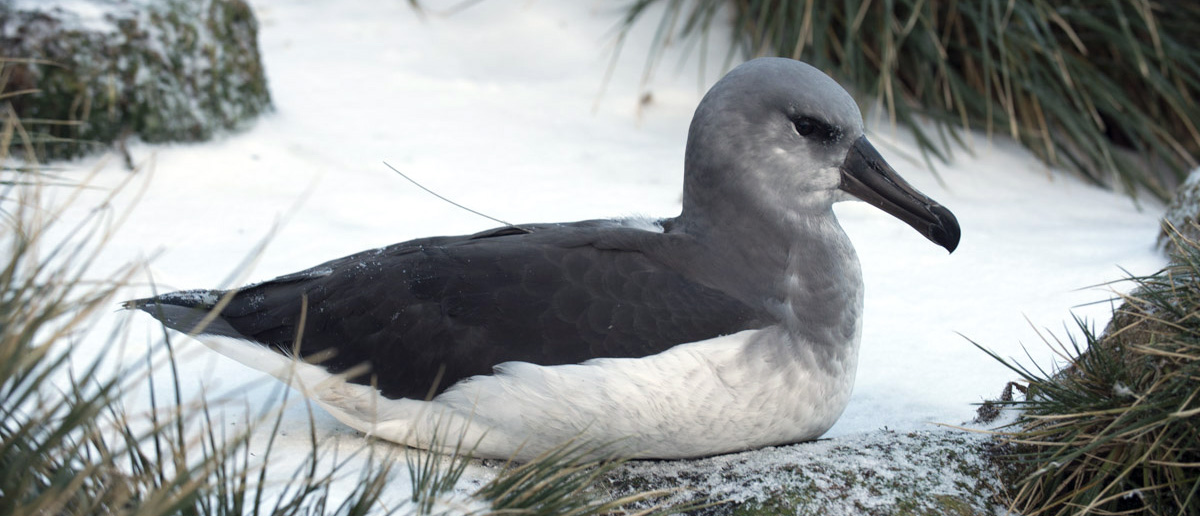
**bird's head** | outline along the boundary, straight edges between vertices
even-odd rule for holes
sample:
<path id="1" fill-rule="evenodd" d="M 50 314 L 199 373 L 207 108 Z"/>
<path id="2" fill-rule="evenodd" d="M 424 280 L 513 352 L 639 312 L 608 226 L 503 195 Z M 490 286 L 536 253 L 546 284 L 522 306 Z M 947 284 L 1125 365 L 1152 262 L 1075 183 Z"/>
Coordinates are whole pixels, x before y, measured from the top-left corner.
<path id="1" fill-rule="evenodd" d="M 928 239 L 952 252 L 959 242 L 960 230 L 956 219 L 951 212 L 904 181 L 864 136 L 862 116 L 852 97 L 830 77 L 804 62 L 781 58 L 759 58 L 738 66 L 713 86 L 697 108 L 688 136 L 684 201 L 685 215 L 691 204 L 722 205 L 714 196 L 739 196 L 738 209 L 762 210 L 764 216 L 804 219 L 808 214 L 828 212 L 834 202 L 850 199 L 866 201 L 910 225 Z"/>

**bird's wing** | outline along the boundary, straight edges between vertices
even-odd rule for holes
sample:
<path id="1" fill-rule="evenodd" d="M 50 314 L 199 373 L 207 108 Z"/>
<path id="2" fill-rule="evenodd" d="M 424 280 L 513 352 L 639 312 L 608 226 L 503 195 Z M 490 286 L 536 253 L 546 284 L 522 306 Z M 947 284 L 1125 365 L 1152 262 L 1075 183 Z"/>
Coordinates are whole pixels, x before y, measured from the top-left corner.
<path id="1" fill-rule="evenodd" d="M 235 292 L 207 332 L 247 338 L 287 353 L 297 349 L 302 357 L 324 356 L 322 365 L 335 373 L 366 363 L 371 373 L 351 380 L 363 383 L 374 381 L 386 397 L 424 398 L 441 374 L 436 393 L 469 376 L 491 373 L 494 365 L 513 360 L 545 365 L 576 363 L 598 357 L 640 357 L 658 353 L 677 345 L 764 326 L 762 313 L 723 293 L 690 280 L 684 274 L 655 259 L 636 232 L 649 232 L 594 223 L 498 229 L 465 237 L 442 237 L 413 241 L 353 255 Z M 308 307 L 300 330 L 302 305 Z M 169 295 L 158 298 L 161 304 L 170 302 Z"/>

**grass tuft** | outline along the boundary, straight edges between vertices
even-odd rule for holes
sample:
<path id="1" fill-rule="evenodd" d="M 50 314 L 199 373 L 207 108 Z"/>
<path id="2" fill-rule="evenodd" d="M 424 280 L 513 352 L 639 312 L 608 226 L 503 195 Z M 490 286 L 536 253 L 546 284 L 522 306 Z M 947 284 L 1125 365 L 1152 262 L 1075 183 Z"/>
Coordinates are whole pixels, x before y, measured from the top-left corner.
<path id="1" fill-rule="evenodd" d="M 453 513 L 481 515 L 501 515 L 505 514 L 595 516 L 614 514 L 672 514 L 704 506 L 696 503 L 659 503 L 676 491 L 667 489 L 637 490 L 625 495 L 615 495 L 604 486 L 626 461 L 620 459 L 604 460 L 613 455 L 606 447 L 587 442 L 568 441 L 524 463 L 509 462 L 502 465 L 494 477 L 474 491 L 463 495 L 455 491 L 472 460 L 473 447 L 468 447 L 463 435 L 459 435 L 456 446 L 444 456 L 422 450 L 410 450 L 407 461 L 412 486 L 411 503 L 418 515 Z"/>
<path id="2" fill-rule="evenodd" d="M 648 79 L 667 45 L 677 40 L 699 44 L 702 62 L 712 29 L 730 24 L 733 42 L 726 58 L 774 55 L 804 60 L 856 89 L 861 101 L 882 104 L 891 122 L 910 129 L 926 156 L 947 160 L 955 144 L 963 144 L 962 130 L 971 129 L 1013 137 L 1050 166 L 1065 168 L 1099 185 L 1143 188 L 1164 199 L 1197 163 L 1200 149 L 1200 50 L 1193 38 L 1200 30 L 1200 3 L 1188 1 L 987 0 L 975 2 L 951 0 L 854 0 L 841 2 L 758 0 L 633 0 L 626 9 L 621 37 L 656 5 L 665 6 L 645 70 Z M 935 122 L 933 133 L 920 124 L 925 119 Z"/>
<path id="3" fill-rule="evenodd" d="M 1020 375 L 1027 384 L 1025 400 L 1007 402 L 1021 411 L 1004 438 L 1007 450 L 999 460 L 1016 473 L 1011 502 L 1014 509 L 1025 515 L 1113 514 L 1200 515 L 1200 243 L 1174 233 L 1177 252 L 1169 266 L 1152 276 L 1131 278 L 1136 287 L 1123 301 L 1103 335 L 1098 337 L 1083 321 L 1076 322 L 1083 331 L 1082 340 L 1054 341 L 1053 347 L 1072 363 L 1057 373 L 1025 367 L 991 354 Z"/>
<path id="4" fill-rule="evenodd" d="M 73 346 L 85 338 L 102 315 L 111 313 L 120 290 L 137 269 L 130 265 L 106 281 L 93 281 L 88 275 L 108 237 L 118 230 L 122 217 L 113 215 L 108 205 L 111 196 L 74 227 L 56 228 L 63 209 L 78 201 L 82 186 L 73 186 L 66 203 L 52 207 L 43 196 L 46 185 L 32 162 L 8 165 L 8 139 L 0 147 L 0 251 L 9 257 L 0 272 L 0 515 L 227 515 L 384 514 L 378 503 L 390 471 L 389 463 L 370 458 L 351 492 L 340 497 L 332 496 L 335 478 L 343 473 L 344 462 L 328 466 L 313 434 L 311 455 L 282 489 L 268 482 L 266 457 L 251 460 L 249 429 L 230 436 L 205 400 L 184 403 L 171 340 L 147 350 L 144 364 L 122 364 L 112 372 L 102 357 L 77 365 Z M 130 415 L 121 404 L 122 394 L 138 388 L 143 381 L 150 398 L 147 414 Z M 0 134 L 15 139 L 25 134 L 13 117 L 4 119 Z M 162 396 L 150 371 L 168 371 L 171 391 Z M 122 352 L 121 331 L 108 335 L 107 351 Z M 271 454 L 273 437 L 262 454 Z"/>
<path id="5" fill-rule="evenodd" d="M 601 461 L 596 458 L 605 456 L 604 447 L 592 443 L 568 442 L 546 452 L 527 463 L 518 465 L 510 464 L 498 476 L 478 490 L 475 496 L 489 505 L 495 514 L 533 514 L 587 516 L 627 512 L 631 507 L 647 505 L 651 501 L 664 497 L 674 491 L 662 489 L 638 492 L 617 498 L 610 498 L 605 490 L 599 488 L 598 483 L 620 467 L 626 461 L 620 460 Z M 670 513 L 691 508 L 682 506 L 673 508 L 654 506 L 648 509 L 638 510 L 639 514 Z"/>

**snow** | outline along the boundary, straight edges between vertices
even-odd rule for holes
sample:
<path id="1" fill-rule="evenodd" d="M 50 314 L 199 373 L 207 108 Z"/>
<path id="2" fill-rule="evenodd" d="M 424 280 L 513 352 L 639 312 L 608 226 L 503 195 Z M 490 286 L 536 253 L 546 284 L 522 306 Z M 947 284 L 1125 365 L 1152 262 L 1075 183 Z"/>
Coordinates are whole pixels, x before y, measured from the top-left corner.
<path id="1" fill-rule="evenodd" d="M 132 17 L 138 10 L 146 7 L 148 0 L 5 0 L 6 6 L 14 11 L 30 11 L 53 12 L 64 25 L 66 29 L 100 32 L 113 32 L 117 30 L 111 15 L 120 14 L 122 18 Z"/>
<path id="2" fill-rule="evenodd" d="M 385 161 L 436 192 L 482 213 L 519 224 L 630 216 L 674 216 L 680 209 L 683 149 L 692 109 L 723 67 L 724 51 L 692 55 L 682 66 L 680 50 L 669 50 L 649 88 L 651 101 L 641 104 L 643 68 L 656 23 L 652 14 L 631 36 L 605 83 L 620 6 L 606 2 L 480 2 L 449 17 L 437 14 L 455 2 L 436 2 L 420 17 L 403 2 L 253 0 L 275 110 L 247 130 L 202 144 L 129 146 L 139 171 L 112 203 L 117 214 L 128 210 L 129 221 L 110 241 L 93 274 L 101 279 L 124 263 L 146 261 L 146 270 L 127 291 L 130 299 L 165 290 L 233 286 L 301 270 L 350 253 L 422 236 L 471 233 L 496 225 L 423 192 L 383 166 Z M 858 250 L 867 287 L 863 345 L 854 395 L 846 412 L 826 437 L 851 444 L 883 428 L 904 432 L 971 420 L 977 403 L 996 396 L 1015 375 L 972 345 L 972 340 L 1003 355 L 1050 365 L 1056 357 L 1037 335 L 1045 327 L 1060 336 L 1079 333 L 1069 322 L 1074 313 L 1101 329 L 1108 318 L 1109 281 L 1152 272 L 1165 263 L 1154 247 L 1162 205 L 1099 189 L 1042 165 L 1012 142 L 973 137 L 973 152 L 956 151 L 954 163 L 927 170 L 909 136 L 869 116 L 870 138 L 903 177 L 957 214 L 964 234 L 957 252 L 948 255 L 899 221 L 863 203 L 843 203 L 835 210 Z M 274 380 L 178 338 L 184 394 L 248 400 L 254 408 L 273 400 Z M 130 175 L 114 159 L 95 158 L 58 165 L 65 176 L 100 169 L 82 200 L 61 217 L 67 227 Z M 284 429 L 274 456 L 308 452 L 307 413 L 301 403 L 284 411 Z M 147 346 L 162 337 L 160 328 L 146 315 L 113 310 L 99 327 L 128 324 L 131 344 Z M 322 441 L 353 448 L 362 439 L 324 413 L 315 415 Z M 78 344 L 79 361 L 106 353 L 107 331 L 98 330 Z M 262 253 L 242 266 L 269 236 Z M 715 36 L 710 48 L 723 48 L 725 41 Z"/>

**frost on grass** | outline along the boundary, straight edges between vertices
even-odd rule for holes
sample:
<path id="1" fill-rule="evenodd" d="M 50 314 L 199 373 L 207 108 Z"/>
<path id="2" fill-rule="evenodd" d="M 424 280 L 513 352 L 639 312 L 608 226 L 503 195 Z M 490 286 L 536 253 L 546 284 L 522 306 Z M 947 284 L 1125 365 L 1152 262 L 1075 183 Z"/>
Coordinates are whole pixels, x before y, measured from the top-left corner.
<path id="1" fill-rule="evenodd" d="M 0 2 L 0 88 L 5 92 L 33 92 L 10 98 L 17 116 L 34 135 L 39 160 L 74 157 L 134 135 L 148 142 L 208 140 L 218 130 L 236 128 L 269 108 L 270 99 L 257 41 L 258 25 L 250 7 L 242 0 L 166 0 L 154 2 L 117 3 L 87 0 L 36 2 Z"/>
<path id="2" fill-rule="evenodd" d="M 855 436 L 689 461 L 640 461 L 627 464 L 610 477 L 611 488 L 617 493 L 637 489 L 678 487 L 672 503 L 723 502 L 691 512 L 706 515 L 769 515 L 773 514 L 828 515 L 883 515 L 910 514 L 981 515 L 1004 514 L 1004 509 L 992 501 L 999 483 L 986 457 L 990 439 L 985 435 L 947 429 L 901 433 L 885 430 Z"/>

